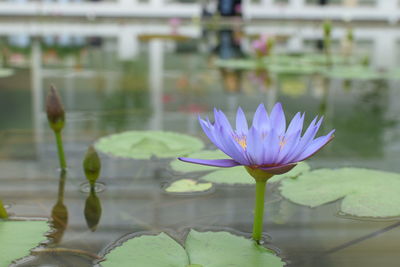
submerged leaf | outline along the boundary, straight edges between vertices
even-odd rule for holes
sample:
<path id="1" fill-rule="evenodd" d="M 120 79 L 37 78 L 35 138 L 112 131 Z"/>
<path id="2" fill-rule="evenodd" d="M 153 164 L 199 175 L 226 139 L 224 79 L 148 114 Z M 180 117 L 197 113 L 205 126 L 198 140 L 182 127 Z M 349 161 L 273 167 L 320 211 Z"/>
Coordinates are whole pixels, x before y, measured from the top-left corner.
<path id="1" fill-rule="evenodd" d="M 254 184 L 255 182 L 254 180 L 242 166 L 227 168 L 223 169 L 213 172 L 201 177 L 201 180 L 219 184 Z M 304 162 L 300 162 L 297 166 L 290 171 L 286 173 L 281 175 L 277 175 L 268 180 L 269 183 L 274 182 L 278 182 L 286 178 L 293 178 L 299 175 L 304 172 L 308 171 L 310 168 L 308 164 Z"/>
<path id="2" fill-rule="evenodd" d="M 152 155 L 162 158 L 176 157 L 186 155 L 200 150 L 203 148 L 203 144 L 199 139 L 186 135 L 172 132 L 154 131 L 129 131 L 100 138 L 95 145 L 96 149 L 102 152 L 111 154 L 112 155 L 120 157 L 140 159 L 149 159 Z"/>
<path id="3" fill-rule="evenodd" d="M 282 260 L 271 251 L 261 246 L 250 240 L 243 237 L 236 236 L 227 232 L 199 232 L 191 230 L 185 242 L 186 249 L 191 263 L 209 267 L 219 267 L 223 266 L 238 267 L 259 267 L 263 266 L 274 267 L 284 266 Z"/>
<path id="4" fill-rule="evenodd" d="M 339 199 L 344 198 L 341 204 L 341 211 L 350 215 L 364 217 L 387 217 L 400 216 L 400 178 L 400 174 L 381 171 L 357 168 L 343 168 L 334 170 L 328 169 L 322 169 L 304 173 L 294 180 L 288 179 L 283 181 L 280 189 L 282 195 L 291 201 L 301 205 L 312 207 L 316 207 Z"/>
<path id="5" fill-rule="evenodd" d="M 29 254 L 29 250 L 37 246 L 42 241 L 45 239 L 44 235 L 47 230 L 48 232 L 48 223 L 45 221 L 0 221 L 0 266 L 7 266 L 13 261 L 28 255 Z"/>
<path id="6" fill-rule="evenodd" d="M 145 267 L 149 266 L 166 267 L 186 267 L 189 263 L 188 257 L 183 247 L 170 237 L 163 233 L 156 236 L 142 236 L 131 239 L 127 241 L 120 246 L 115 248 L 107 256 L 106 261 L 100 264 L 104 267 L 117 267 L 132 266 Z"/>
<path id="7" fill-rule="evenodd" d="M 165 190 L 166 192 L 171 193 L 183 193 L 198 192 L 202 192 L 210 190 L 213 186 L 212 183 L 199 183 L 196 181 L 189 179 L 182 179 L 172 182 Z"/>

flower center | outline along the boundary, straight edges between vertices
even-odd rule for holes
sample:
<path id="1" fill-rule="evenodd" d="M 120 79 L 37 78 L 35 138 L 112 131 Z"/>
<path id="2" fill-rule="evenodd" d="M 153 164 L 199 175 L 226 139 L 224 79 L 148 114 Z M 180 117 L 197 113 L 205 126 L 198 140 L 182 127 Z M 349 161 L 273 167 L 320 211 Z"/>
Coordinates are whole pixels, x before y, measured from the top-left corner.
<path id="1" fill-rule="evenodd" d="M 240 136 L 234 136 L 235 141 L 236 141 L 245 151 L 247 147 L 246 136 L 238 137 Z"/>
<path id="2" fill-rule="evenodd" d="M 280 149 L 284 149 L 282 148 L 286 145 L 287 141 L 284 137 L 282 137 L 279 142 Z"/>

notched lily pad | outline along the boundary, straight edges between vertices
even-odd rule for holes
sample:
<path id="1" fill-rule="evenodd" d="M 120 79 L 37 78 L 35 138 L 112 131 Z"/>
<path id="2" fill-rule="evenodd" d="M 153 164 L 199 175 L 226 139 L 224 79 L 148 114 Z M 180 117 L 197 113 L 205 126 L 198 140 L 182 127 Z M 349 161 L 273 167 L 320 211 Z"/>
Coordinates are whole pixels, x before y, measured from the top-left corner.
<path id="1" fill-rule="evenodd" d="M 294 180 L 289 179 L 283 180 L 280 188 L 282 196 L 298 204 L 312 207 L 316 207 L 343 198 L 340 208 L 343 213 L 355 216 L 364 217 L 391 217 L 400 216 L 400 174 L 381 171 L 358 168 L 344 168 L 335 170 L 327 169 L 321 169 L 304 173 Z"/>
<path id="2" fill-rule="evenodd" d="M 284 262 L 270 250 L 256 244 L 252 241 L 243 237 L 237 236 L 227 232 L 199 232 L 191 230 L 186 240 L 185 245 L 191 263 L 199 264 L 206 267 L 219 267 L 223 266 L 238 267 L 249 267 L 264 266 L 273 267 L 284 266 Z"/>
<path id="3" fill-rule="evenodd" d="M 29 254 L 29 250 L 37 246 L 41 241 L 45 240 L 44 234 L 48 231 L 48 223 L 45 221 L 4 221 L 0 220 L 0 266 L 8 266 L 12 261 L 26 256 Z"/>
<path id="4" fill-rule="evenodd" d="M 188 193 L 205 192 L 211 189 L 213 185 L 211 184 L 213 183 L 198 183 L 197 181 L 190 179 L 183 179 L 172 182 L 168 187 L 164 188 L 166 192 L 171 193 Z"/>
<path id="5" fill-rule="evenodd" d="M 177 160 L 172 161 L 170 165 L 173 170 L 180 172 L 192 172 L 203 171 L 214 170 L 219 169 L 219 167 L 215 167 L 189 163 L 180 161 L 181 160 L 175 159 Z M 228 156 L 219 150 L 203 150 L 205 151 L 201 151 L 189 154 L 187 157 L 191 158 L 206 159 L 225 159 L 229 158 Z"/>
<path id="6" fill-rule="evenodd" d="M 255 184 L 254 180 L 247 172 L 243 166 L 237 166 L 239 167 L 224 168 L 201 177 L 201 180 L 210 182 L 218 184 L 240 184 L 244 185 L 251 184 Z M 304 172 L 308 171 L 310 168 L 308 164 L 304 162 L 300 162 L 297 166 L 290 171 L 285 174 L 275 176 L 268 180 L 269 183 L 278 182 L 286 178 L 293 178 L 299 175 Z"/>
<path id="7" fill-rule="evenodd" d="M 191 230 L 187 237 L 185 244 L 186 250 L 172 238 L 163 233 L 156 236 L 141 236 L 129 240 L 113 250 L 106 257 L 106 261 L 101 264 L 105 267 L 111 267 L 116 266 L 121 267 L 134 265 L 140 267 L 156 266 L 159 267 L 217 267 L 225 266 L 238 267 L 253 267 L 258 266 L 279 267 L 284 266 L 284 262 L 273 252 L 245 238 L 233 235 L 227 232 L 199 232 Z"/>
<path id="8" fill-rule="evenodd" d="M 119 157 L 141 159 L 149 159 L 152 155 L 162 158 L 168 158 L 186 155 L 198 151 L 202 149 L 204 145 L 203 145 L 202 141 L 194 137 L 179 133 L 158 131 L 130 131 L 126 132 L 120 133 L 101 138 L 96 142 L 95 146 L 97 150 L 106 153 Z"/>

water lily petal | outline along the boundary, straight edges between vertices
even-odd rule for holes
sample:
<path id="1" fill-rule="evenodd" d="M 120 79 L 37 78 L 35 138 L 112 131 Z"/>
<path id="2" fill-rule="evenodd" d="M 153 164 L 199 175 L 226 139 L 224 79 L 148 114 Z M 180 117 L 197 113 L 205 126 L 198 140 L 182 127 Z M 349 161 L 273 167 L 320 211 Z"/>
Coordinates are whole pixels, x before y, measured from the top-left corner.
<path id="1" fill-rule="evenodd" d="M 262 104 L 260 104 L 257 109 L 254 115 L 252 125 L 253 126 L 259 130 L 259 132 L 268 131 L 270 130 L 270 120 L 267 112 L 264 105 Z"/>
<path id="2" fill-rule="evenodd" d="M 286 128 L 286 121 L 285 116 L 281 103 L 279 103 L 279 102 L 275 104 L 271 112 L 270 117 L 271 128 L 273 128 L 277 134 L 278 136 L 282 136 L 285 132 Z"/>
<path id="3" fill-rule="evenodd" d="M 300 132 L 302 131 L 304 120 L 304 112 L 302 115 L 299 111 L 293 118 L 290 123 L 286 132 L 285 135 L 288 136 L 293 135 L 291 134 L 295 133 L 300 130 Z"/>
<path id="4" fill-rule="evenodd" d="M 239 107 L 237 111 L 236 120 L 236 133 L 239 135 L 246 135 L 248 131 L 248 125 L 247 120 L 243 111 L 240 107 Z"/>
<path id="5" fill-rule="evenodd" d="M 289 171 L 294 168 L 297 164 L 298 163 L 293 163 L 289 164 L 272 167 L 259 168 L 261 169 L 271 174 L 272 174 L 276 175 L 285 173 Z"/>
<path id="6" fill-rule="evenodd" d="M 263 164 L 274 164 L 276 159 L 277 159 L 279 151 L 279 142 L 280 142 L 279 138 L 274 130 L 275 129 L 271 129 L 264 139 L 263 144 L 262 142 L 264 154 L 263 152 Z"/>
<path id="7" fill-rule="evenodd" d="M 223 128 L 224 127 L 218 126 L 220 127 L 216 129 L 218 133 L 219 142 L 221 143 L 223 147 L 222 151 L 236 161 L 242 164 L 243 165 L 249 165 L 249 161 L 244 152 L 244 150 L 234 139 L 231 133 L 230 133 Z"/>
<path id="8" fill-rule="evenodd" d="M 284 142 L 280 149 L 278 157 L 276 161 L 279 164 L 290 163 L 284 160 L 287 158 L 290 154 L 291 156 L 291 152 L 295 150 L 296 147 L 300 140 L 301 132 L 301 130 L 296 131 L 298 132 L 292 134 L 289 136 L 285 137 Z"/>
<path id="9" fill-rule="evenodd" d="M 230 132 L 233 132 L 232 128 L 229 121 L 225 115 L 221 110 L 214 109 L 215 123 L 214 127 L 215 126 L 219 125 L 221 126 L 226 130 Z"/>
<path id="10" fill-rule="evenodd" d="M 257 129 L 253 126 L 252 126 L 249 131 L 247 135 L 246 142 L 247 140 L 247 147 L 246 151 L 248 156 L 250 160 L 251 165 L 261 165 L 265 162 L 262 161 L 264 160 L 263 155 L 263 147 L 262 145 L 263 141 Z"/>
<path id="11" fill-rule="evenodd" d="M 333 133 L 334 135 L 335 130 L 332 130 L 328 135 L 319 137 L 316 139 L 312 141 L 312 142 L 299 157 L 299 161 L 302 161 L 312 156 L 320 150 L 334 138 Z"/>
<path id="12" fill-rule="evenodd" d="M 181 157 L 178 158 L 178 159 L 185 162 L 203 165 L 209 166 L 222 167 L 232 167 L 240 165 L 241 164 L 231 159 L 218 159 L 212 160 L 200 159 L 196 159 Z"/>

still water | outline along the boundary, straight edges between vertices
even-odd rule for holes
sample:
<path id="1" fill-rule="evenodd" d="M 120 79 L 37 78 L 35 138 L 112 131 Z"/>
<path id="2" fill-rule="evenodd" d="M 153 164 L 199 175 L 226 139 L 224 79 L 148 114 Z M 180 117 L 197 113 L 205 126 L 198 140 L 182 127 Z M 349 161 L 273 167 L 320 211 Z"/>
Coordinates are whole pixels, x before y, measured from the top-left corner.
<path id="1" fill-rule="evenodd" d="M 127 130 L 160 130 L 180 132 L 199 137 L 212 148 L 197 122 L 197 114 L 210 115 L 214 107 L 220 108 L 232 119 L 239 104 L 246 112 L 253 112 L 261 101 L 269 108 L 277 101 L 282 102 L 289 118 L 299 111 L 305 111 L 307 123 L 317 114 L 325 116 L 323 132 L 336 128 L 336 139 L 308 163 L 314 168 L 353 166 L 400 172 L 399 158 L 400 148 L 400 113 L 398 79 L 373 80 L 328 78 L 318 75 L 266 75 L 249 70 L 232 70 L 219 68 L 214 64 L 218 58 L 241 58 L 249 52 L 249 37 L 259 34 L 272 32 L 281 35 L 275 49 L 279 52 L 318 52 L 319 24 L 304 25 L 301 46 L 290 36 L 299 29 L 298 25 L 261 23 L 209 30 L 188 23 L 183 26 L 180 37 L 166 37 L 170 30 L 163 23 L 107 21 L 101 23 L 65 22 L 58 24 L 31 22 L 25 25 L 6 21 L 0 25 L 2 59 L 0 68 L 12 69 L 13 73 L 0 78 L 0 195 L 13 216 L 35 218 L 57 218 L 53 224 L 56 228 L 44 242 L 44 248 L 60 248 L 55 252 L 41 252 L 16 263 L 15 266 L 92 266 L 94 260 L 126 234 L 167 231 L 180 240 L 191 226 L 197 229 L 226 229 L 247 235 L 251 233 L 254 188 L 245 186 L 217 186 L 215 191 L 208 194 L 186 197 L 165 194 L 162 188 L 168 181 L 178 178 L 197 178 L 196 173 L 183 177 L 169 168 L 169 160 L 139 160 L 117 159 L 101 154 L 102 171 L 99 181 L 105 185 L 105 190 L 97 193 L 103 212 L 96 228 L 85 215 L 85 206 L 89 193 L 81 191 L 85 179 L 81 164 L 87 147 L 103 136 Z M 289 266 L 398 266 L 400 229 L 398 219 L 378 220 L 361 220 L 340 216 L 337 202 L 312 209 L 294 204 L 280 197 L 277 184 L 267 189 L 265 230 L 270 248 L 274 246 Z M 52 83 L 59 89 L 67 112 L 67 124 L 63 133 L 68 164 L 67 177 L 60 179 L 54 137 L 48 126 L 44 108 L 45 93 Z M 382 47 L 374 34 L 380 30 L 397 35 L 389 26 L 354 26 L 358 50 L 371 56 L 371 66 L 378 69 L 396 68 L 397 43 Z M 333 47 L 339 50 L 342 25 L 334 33 Z M 143 29 L 154 35 L 141 35 L 136 29 Z"/>

